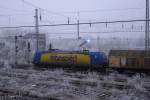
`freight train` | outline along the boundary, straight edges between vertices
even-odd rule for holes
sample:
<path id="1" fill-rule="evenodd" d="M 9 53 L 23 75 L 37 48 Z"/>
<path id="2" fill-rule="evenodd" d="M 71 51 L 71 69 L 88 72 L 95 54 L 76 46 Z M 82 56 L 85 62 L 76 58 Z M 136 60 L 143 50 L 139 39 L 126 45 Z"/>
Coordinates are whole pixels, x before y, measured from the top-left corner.
<path id="1" fill-rule="evenodd" d="M 33 59 L 33 63 L 37 66 L 67 66 L 79 68 L 108 68 L 129 69 L 150 69 L 150 51 L 140 50 L 110 50 L 110 51 L 107 57 L 106 54 L 102 52 L 98 52 L 80 51 L 64 51 L 56 50 L 52 50 L 50 51 L 40 52 L 36 52 Z"/>

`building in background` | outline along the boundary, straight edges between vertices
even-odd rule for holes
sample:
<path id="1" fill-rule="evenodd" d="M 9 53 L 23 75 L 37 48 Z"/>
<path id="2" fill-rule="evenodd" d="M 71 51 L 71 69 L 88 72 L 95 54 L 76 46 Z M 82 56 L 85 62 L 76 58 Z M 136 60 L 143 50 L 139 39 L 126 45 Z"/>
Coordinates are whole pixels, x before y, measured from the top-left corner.
<path id="1" fill-rule="evenodd" d="M 46 47 L 46 34 L 37 34 L 39 35 L 35 34 L 27 34 L 23 36 L 23 38 L 25 41 L 30 43 L 31 47 L 32 50 L 36 50 L 37 46 L 37 38 L 38 40 L 38 50 L 40 51 L 44 51 Z"/>

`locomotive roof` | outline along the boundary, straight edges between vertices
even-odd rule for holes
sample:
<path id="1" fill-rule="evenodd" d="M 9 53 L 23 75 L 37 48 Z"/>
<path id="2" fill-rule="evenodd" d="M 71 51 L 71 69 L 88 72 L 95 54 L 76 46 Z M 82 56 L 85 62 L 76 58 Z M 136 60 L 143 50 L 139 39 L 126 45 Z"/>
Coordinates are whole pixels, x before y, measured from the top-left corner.
<path id="1" fill-rule="evenodd" d="M 109 56 L 119 56 L 132 57 L 150 57 L 150 51 L 140 50 L 112 50 L 109 52 Z"/>
<path id="2" fill-rule="evenodd" d="M 81 52 L 81 54 L 85 53 L 83 54 L 88 54 L 90 52 L 86 51 L 66 51 L 55 49 L 56 50 L 44 51 L 41 53 L 62 53 L 69 54 L 67 53 L 73 54 L 77 53 L 80 54 Z"/>

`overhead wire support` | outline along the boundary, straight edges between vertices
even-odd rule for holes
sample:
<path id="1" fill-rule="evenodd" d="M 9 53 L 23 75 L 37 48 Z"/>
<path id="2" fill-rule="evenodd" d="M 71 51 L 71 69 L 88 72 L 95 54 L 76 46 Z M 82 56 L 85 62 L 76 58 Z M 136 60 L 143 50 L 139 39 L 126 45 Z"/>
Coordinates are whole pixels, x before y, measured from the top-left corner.
<path id="1" fill-rule="evenodd" d="M 98 21 L 96 22 L 91 22 L 77 23 L 73 23 L 67 24 L 69 23 L 65 24 L 49 24 L 39 25 L 39 27 L 43 27 L 54 26 L 62 26 L 75 25 L 79 25 L 77 24 L 82 25 L 96 24 L 106 24 L 106 21 L 99 21 L 101 22 Z M 138 20 L 123 20 L 111 21 L 107 21 L 107 24 L 112 23 L 124 23 L 137 22 L 141 22 L 150 21 L 150 20 L 147 20 L 143 19 L 145 20 L 140 19 Z M 0 29 L 14 28 L 27 28 L 30 27 L 28 28 L 32 27 L 36 27 L 32 25 L 29 26 L 20 26 L 6 27 L 0 27 Z"/>
<path id="2" fill-rule="evenodd" d="M 35 9 L 35 31 L 37 35 L 39 32 L 39 19 L 38 16 L 39 18 L 38 13 L 38 9 Z"/>
<path id="3" fill-rule="evenodd" d="M 39 50 L 38 41 L 39 36 L 38 38 L 39 31 L 39 20 L 38 16 L 39 18 L 38 13 L 38 9 L 35 9 L 35 32 L 37 35 L 37 51 Z"/>
<path id="4" fill-rule="evenodd" d="M 79 36 L 80 32 L 80 29 L 79 24 L 80 26 L 79 20 L 77 20 L 77 38 L 80 39 L 80 34 Z"/>
<path id="5" fill-rule="evenodd" d="M 149 30 L 149 0 L 146 0 L 146 19 L 145 23 L 146 21 L 145 30 L 145 50 L 147 50 L 145 51 L 150 50 L 150 43 Z"/>

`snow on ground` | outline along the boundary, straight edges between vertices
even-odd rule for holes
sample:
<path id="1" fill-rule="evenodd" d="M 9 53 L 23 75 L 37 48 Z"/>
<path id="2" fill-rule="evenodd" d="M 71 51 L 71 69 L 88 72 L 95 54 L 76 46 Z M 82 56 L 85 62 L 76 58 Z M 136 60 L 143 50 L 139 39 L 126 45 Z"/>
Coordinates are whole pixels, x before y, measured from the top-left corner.
<path id="1" fill-rule="evenodd" d="M 99 72 L 81 72 L 69 71 L 61 69 L 36 70 L 32 68 L 30 69 L 19 69 L 5 68 L 1 68 L 0 73 L 0 89 L 14 91 L 28 92 L 29 94 L 36 95 L 40 97 L 49 97 L 58 99 L 63 100 L 149 100 L 150 96 L 150 76 L 148 76 L 144 74 L 137 74 L 139 73 L 130 76 L 126 74 L 119 74 L 119 73 L 115 71 L 111 73 L 105 74 L 103 74 Z"/>

